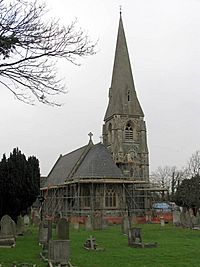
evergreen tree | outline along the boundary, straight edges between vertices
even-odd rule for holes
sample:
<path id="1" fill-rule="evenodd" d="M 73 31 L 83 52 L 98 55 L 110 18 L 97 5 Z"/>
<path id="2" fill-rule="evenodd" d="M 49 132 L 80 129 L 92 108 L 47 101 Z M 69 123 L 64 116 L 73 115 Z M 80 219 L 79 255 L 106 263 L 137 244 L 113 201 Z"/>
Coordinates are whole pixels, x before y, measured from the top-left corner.
<path id="1" fill-rule="evenodd" d="M 14 148 L 12 153 L 10 153 L 10 156 L 7 160 L 5 153 L 0 163 L 0 217 L 6 214 L 10 215 L 14 219 L 23 211 L 30 207 L 35 200 L 39 194 L 40 180 L 40 175 L 39 162 L 37 158 L 33 156 L 26 159 L 25 155 L 21 153 L 21 152 L 18 148 Z"/>
<path id="2" fill-rule="evenodd" d="M 196 175 L 190 179 L 184 179 L 180 185 L 178 187 L 175 196 L 175 203 L 180 206 L 187 208 L 187 209 L 192 208 L 195 214 L 198 208 L 200 208 L 200 176 L 198 175 Z"/>

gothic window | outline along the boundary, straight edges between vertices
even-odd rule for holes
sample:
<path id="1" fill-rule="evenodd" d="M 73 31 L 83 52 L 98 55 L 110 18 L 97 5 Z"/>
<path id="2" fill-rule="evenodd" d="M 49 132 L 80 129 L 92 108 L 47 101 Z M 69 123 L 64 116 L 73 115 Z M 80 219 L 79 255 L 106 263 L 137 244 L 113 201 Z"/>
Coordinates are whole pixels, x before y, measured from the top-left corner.
<path id="1" fill-rule="evenodd" d="M 105 194 L 105 207 L 110 207 L 110 208 L 118 206 L 117 205 L 117 197 L 115 189 L 112 187 L 110 187 L 106 189 Z"/>
<path id="2" fill-rule="evenodd" d="M 133 129 L 130 123 L 131 122 L 128 122 L 125 128 L 125 140 L 128 141 L 133 140 Z"/>
<path id="3" fill-rule="evenodd" d="M 129 103 L 130 100 L 130 90 L 128 90 L 127 95 L 127 99 Z"/>
<path id="4" fill-rule="evenodd" d="M 85 187 L 84 189 L 83 187 L 83 194 L 82 198 L 83 202 L 83 207 L 90 207 L 90 188 L 89 187 Z"/>

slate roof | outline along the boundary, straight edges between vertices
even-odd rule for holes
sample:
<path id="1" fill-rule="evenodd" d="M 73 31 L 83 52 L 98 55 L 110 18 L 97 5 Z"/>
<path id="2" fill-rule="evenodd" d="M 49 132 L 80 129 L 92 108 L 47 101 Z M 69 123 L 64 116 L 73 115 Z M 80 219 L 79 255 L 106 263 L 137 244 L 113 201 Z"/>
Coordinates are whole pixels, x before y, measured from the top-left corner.
<path id="1" fill-rule="evenodd" d="M 110 153 L 103 144 L 99 143 L 91 147 L 91 148 L 86 155 L 83 162 L 82 163 L 79 167 L 74 175 L 74 178 L 90 178 L 88 177 L 97 178 L 119 178 L 123 177 L 121 170 L 117 167 L 112 158 Z"/>
<path id="2" fill-rule="evenodd" d="M 74 179 L 95 178 L 122 178 L 123 176 L 121 170 L 117 167 L 112 158 L 110 153 L 102 143 L 94 144 L 90 141 L 89 144 L 78 149 L 68 154 L 59 157 L 57 161 L 47 177 L 47 181 L 46 186 L 50 186 L 61 185 L 65 183 L 65 181 Z"/>
<path id="3" fill-rule="evenodd" d="M 111 87 L 109 93 L 109 102 L 107 110 L 105 115 L 104 120 L 105 121 L 109 120 L 113 115 L 117 114 L 124 115 L 122 114 L 134 116 L 145 117 L 141 107 L 136 94 L 135 88 L 129 56 L 126 39 L 123 24 L 121 14 L 120 16 L 119 24 L 116 47 L 114 63 L 112 76 Z M 129 90 L 130 96 L 130 100 L 127 96 Z"/>

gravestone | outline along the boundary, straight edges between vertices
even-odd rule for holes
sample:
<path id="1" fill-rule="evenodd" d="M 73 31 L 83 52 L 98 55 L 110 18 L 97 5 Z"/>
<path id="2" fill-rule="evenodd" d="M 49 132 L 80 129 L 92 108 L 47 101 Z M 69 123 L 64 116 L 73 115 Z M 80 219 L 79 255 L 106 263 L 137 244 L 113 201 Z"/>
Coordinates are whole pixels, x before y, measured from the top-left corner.
<path id="1" fill-rule="evenodd" d="M 28 226 L 30 223 L 30 219 L 28 215 L 25 215 L 24 218 L 24 222 L 25 226 Z"/>
<path id="2" fill-rule="evenodd" d="M 173 217 L 173 225 L 178 226 L 182 225 L 181 224 L 180 215 L 180 211 L 176 210 L 175 209 L 172 213 Z"/>
<path id="3" fill-rule="evenodd" d="M 153 248 L 157 246 L 157 243 L 156 242 L 152 243 L 146 243 L 142 242 L 141 232 L 141 228 L 131 228 L 129 229 L 128 238 L 128 244 L 130 247 L 141 248 Z"/>
<path id="4" fill-rule="evenodd" d="M 25 228 L 24 224 L 24 220 L 22 216 L 18 216 L 17 221 L 16 227 L 16 231 L 17 235 L 23 235 L 24 233 Z"/>
<path id="5" fill-rule="evenodd" d="M 0 223 L 0 227 L 1 231 L 0 232 L 0 247 L 11 247 L 15 246 L 15 240 L 16 230 L 15 223 L 8 215 L 4 215 L 1 220 Z"/>
<path id="6" fill-rule="evenodd" d="M 48 254 L 48 258 L 49 262 L 59 264 L 63 264 L 67 265 L 69 261 L 70 253 L 70 249 L 69 230 L 69 223 L 67 219 L 63 218 L 60 218 L 57 224 L 57 240 L 49 240 Z"/>
<path id="7" fill-rule="evenodd" d="M 93 226 L 94 230 L 101 230 L 102 228 L 102 216 L 101 212 L 97 212 L 94 214 L 93 221 Z"/>
<path id="8" fill-rule="evenodd" d="M 134 243 L 142 243 L 141 232 L 141 228 L 137 228 L 133 227 L 135 228 L 130 228 L 128 234 L 128 244 L 131 245 Z"/>
<path id="9" fill-rule="evenodd" d="M 48 222 L 46 221 L 41 221 L 39 225 L 39 243 L 43 245 L 47 243 L 48 241 Z"/>
<path id="10" fill-rule="evenodd" d="M 92 236 L 90 236 L 86 241 L 83 246 L 85 249 L 93 251 L 102 251 L 105 249 L 98 247 L 98 246 L 96 242 L 96 239 Z"/>
<path id="11" fill-rule="evenodd" d="M 48 259 L 51 263 L 59 263 L 66 264 L 69 262 L 70 252 L 70 240 L 50 240 L 49 242 Z"/>
<path id="12" fill-rule="evenodd" d="M 137 215 L 136 214 L 132 214 L 131 222 L 134 224 L 137 224 L 138 222 Z"/>
<path id="13" fill-rule="evenodd" d="M 68 240 L 69 238 L 69 223 L 67 219 L 66 218 L 62 218 L 58 220 L 57 227 L 57 238 L 60 240 Z"/>
<path id="14" fill-rule="evenodd" d="M 128 216 L 124 216 L 122 222 L 122 233 L 124 234 L 128 234 L 129 228 L 130 228 L 130 224 L 129 217 Z"/>
<path id="15" fill-rule="evenodd" d="M 186 221 L 186 227 L 193 228 L 192 218 L 191 217 L 191 213 L 188 211 L 187 210 L 185 215 Z"/>
<path id="16" fill-rule="evenodd" d="M 91 216 L 89 215 L 88 215 L 85 222 L 85 230 L 92 231 L 93 229 Z"/>
<path id="17" fill-rule="evenodd" d="M 78 231 L 80 227 L 79 222 L 75 222 L 73 225 L 74 229 Z"/>
<path id="18" fill-rule="evenodd" d="M 104 217 L 102 220 L 102 229 L 104 230 L 108 228 L 108 223 L 106 219 Z"/>
<path id="19" fill-rule="evenodd" d="M 10 216 L 6 215 L 4 215 L 1 220 L 0 225 L 1 232 L 0 235 L 2 237 L 9 237 L 13 238 L 14 237 L 15 239 L 16 231 L 16 227 L 15 223 L 11 218 Z"/>
<path id="20" fill-rule="evenodd" d="M 40 257 L 41 256 L 43 260 L 47 261 L 48 259 L 48 251 L 49 243 L 52 238 L 52 221 L 48 221 L 47 226 L 48 230 L 47 231 L 47 237 L 46 242 L 43 243 L 42 246 L 43 244 L 42 252 L 40 253 Z"/>
<path id="21" fill-rule="evenodd" d="M 183 227 L 187 227 L 186 213 L 183 211 L 180 213 L 180 218 L 181 226 Z"/>
<path id="22" fill-rule="evenodd" d="M 162 227 L 165 226 L 165 222 L 164 217 L 160 217 L 160 224 Z"/>
<path id="23" fill-rule="evenodd" d="M 197 221 L 197 226 L 200 227 L 200 213 L 198 211 L 196 215 Z"/>

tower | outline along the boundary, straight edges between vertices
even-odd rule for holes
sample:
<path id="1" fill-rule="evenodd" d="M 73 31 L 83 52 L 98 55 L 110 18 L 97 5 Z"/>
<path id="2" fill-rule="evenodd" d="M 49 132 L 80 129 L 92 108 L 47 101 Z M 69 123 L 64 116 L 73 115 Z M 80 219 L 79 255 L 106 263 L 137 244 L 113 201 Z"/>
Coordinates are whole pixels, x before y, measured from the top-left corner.
<path id="1" fill-rule="evenodd" d="M 103 132 L 103 142 L 112 155 L 115 162 L 122 171 L 125 176 L 133 178 L 136 180 L 143 180 L 148 181 L 149 175 L 149 167 L 148 150 L 146 136 L 146 127 L 144 119 L 144 114 L 137 97 L 131 67 L 127 45 L 122 21 L 121 12 L 120 13 L 119 25 L 117 39 L 114 62 L 111 85 L 109 92 L 109 102 L 104 119 Z"/>

